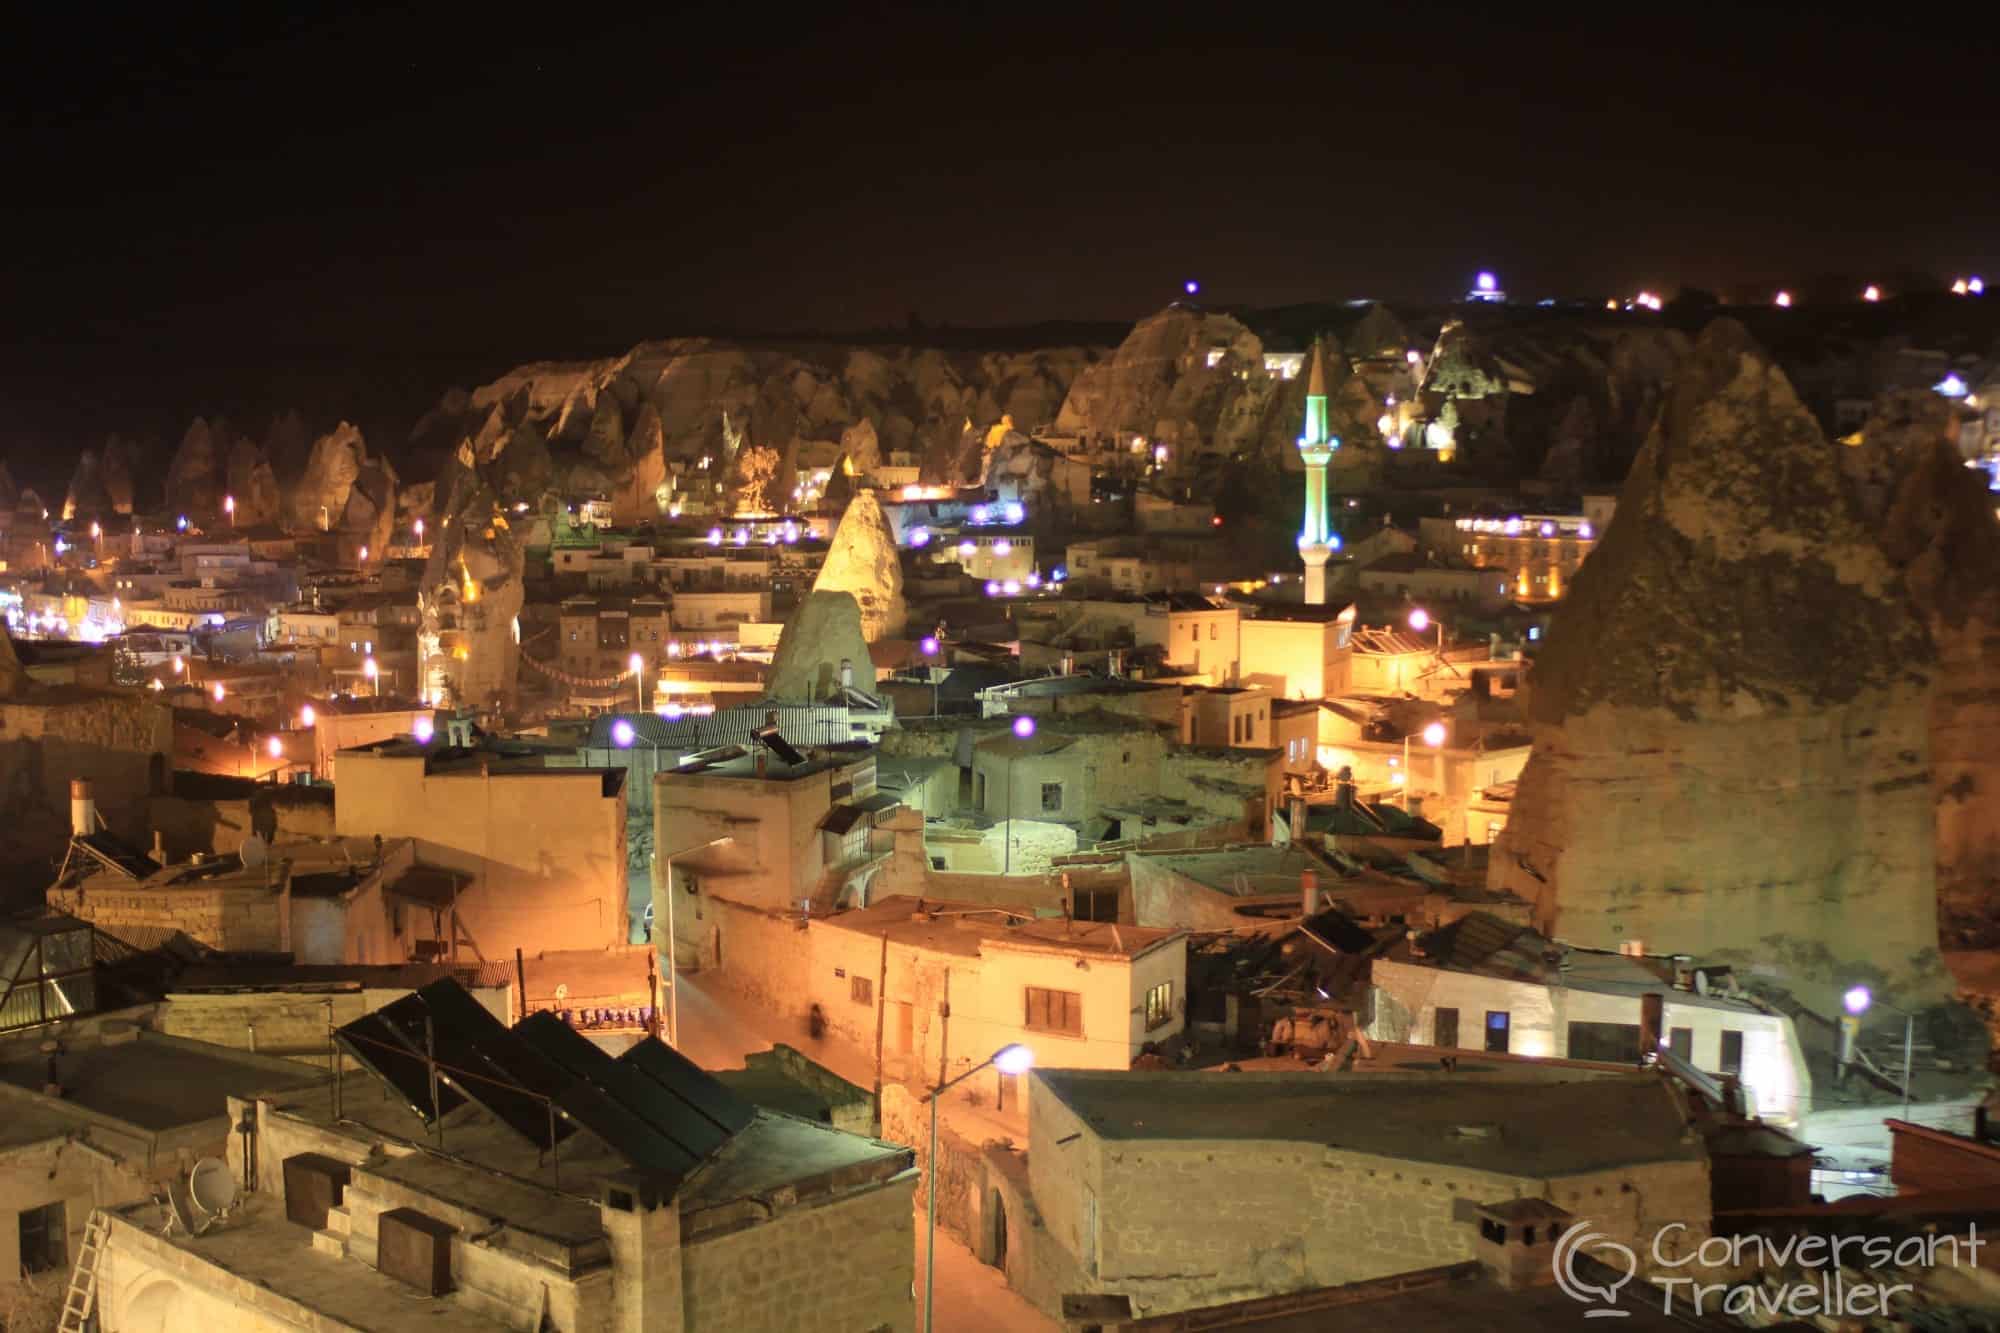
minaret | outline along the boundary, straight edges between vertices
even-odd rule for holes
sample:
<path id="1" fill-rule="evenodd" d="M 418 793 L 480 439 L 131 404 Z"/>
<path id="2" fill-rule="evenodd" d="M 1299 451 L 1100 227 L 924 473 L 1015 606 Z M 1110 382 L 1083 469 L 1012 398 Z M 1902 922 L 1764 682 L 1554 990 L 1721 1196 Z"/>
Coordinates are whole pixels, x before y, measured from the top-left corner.
<path id="1" fill-rule="evenodd" d="M 1296 444 L 1306 468 L 1306 494 L 1304 520 L 1298 544 L 1305 567 L 1305 602 L 1311 605 L 1323 605 L 1327 602 L 1326 565 L 1339 540 L 1330 532 L 1326 478 L 1327 465 L 1341 441 L 1328 433 L 1327 390 L 1321 349 L 1317 339 L 1314 344 L 1307 394 L 1304 432 Z"/>

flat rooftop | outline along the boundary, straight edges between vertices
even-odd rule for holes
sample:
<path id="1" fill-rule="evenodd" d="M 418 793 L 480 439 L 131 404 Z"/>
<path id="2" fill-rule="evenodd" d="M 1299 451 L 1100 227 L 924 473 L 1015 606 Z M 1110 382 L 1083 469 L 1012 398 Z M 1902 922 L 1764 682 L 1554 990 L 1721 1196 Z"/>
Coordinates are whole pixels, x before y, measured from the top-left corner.
<path id="1" fill-rule="evenodd" d="M 893 943 L 975 958 L 986 948 L 1064 951 L 1132 959 L 1187 933 L 1181 930 L 1048 918 L 1040 919 L 983 904 L 938 901 L 896 894 L 865 908 L 817 919 L 819 927 L 852 930 L 877 939 L 885 936 Z"/>
<path id="2" fill-rule="evenodd" d="M 64 1037 L 65 1051 L 56 1056 L 56 1076 L 64 1092 L 60 1100 L 41 1096 L 48 1074 L 48 1057 L 37 1048 L 50 1034 L 43 1028 L 0 1047 L 0 1082 L 37 1096 L 41 1114 L 60 1118 L 67 1106 L 104 1116 L 155 1134 L 227 1115 L 226 1098 L 304 1089 L 327 1077 L 311 1066 L 142 1030 L 133 1039 L 106 1045 L 90 1037 Z M 15 1123 L 38 1118 L 25 1113 L 17 1118 L 13 1101 L 0 1114 L 0 1142 L 35 1141 L 15 1139 L 16 1131 L 34 1127 Z"/>
<path id="3" fill-rule="evenodd" d="M 1617 1079 L 1582 1070 L 1574 1081 L 1439 1078 L 1415 1079 L 1400 1075 L 1037 1070 L 1033 1076 L 1102 1138 L 1126 1141 L 1263 1141 L 1319 1144 L 1335 1149 L 1513 1175 L 1547 1177 L 1649 1162 L 1701 1160 L 1704 1150 L 1697 1135 L 1684 1136 L 1685 1110 L 1662 1076 L 1641 1073 Z"/>

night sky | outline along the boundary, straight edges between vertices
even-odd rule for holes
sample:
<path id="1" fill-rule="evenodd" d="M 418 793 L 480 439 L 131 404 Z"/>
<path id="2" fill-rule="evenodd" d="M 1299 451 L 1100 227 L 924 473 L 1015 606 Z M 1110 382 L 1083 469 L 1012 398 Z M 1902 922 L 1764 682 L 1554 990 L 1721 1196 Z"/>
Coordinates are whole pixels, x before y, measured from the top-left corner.
<path id="1" fill-rule="evenodd" d="M 925 321 L 991 325 L 1058 319 L 1129 320 L 1166 303 L 1191 276 L 1215 302 L 1267 305 L 1354 295 L 1448 300 L 1479 266 L 1497 269 L 1516 297 L 1740 286 L 1819 273 L 2000 272 L 2000 196 L 1992 173 L 1994 44 L 1913 21 L 1866 29 L 1829 16 L 1656 10 L 1646 26 L 1527 28 L 1435 7 L 1274 7 L 1263 30 L 1240 6 L 1193 10 L 941 6 L 933 12 L 821 4 L 810 21 L 765 4 L 676 8 L 640 19 L 583 5 L 453 16 L 358 10 L 323 18 L 173 5 L 114 11 L 50 5 L 12 14 L 6 101 L 0 456 L 71 451 L 115 428 L 174 437 L 192 414 L 296 402 L 314 412 L 402 410 L 526 359 L 608 354 L 644 338 L 710 331 L 847 330 Z"/>

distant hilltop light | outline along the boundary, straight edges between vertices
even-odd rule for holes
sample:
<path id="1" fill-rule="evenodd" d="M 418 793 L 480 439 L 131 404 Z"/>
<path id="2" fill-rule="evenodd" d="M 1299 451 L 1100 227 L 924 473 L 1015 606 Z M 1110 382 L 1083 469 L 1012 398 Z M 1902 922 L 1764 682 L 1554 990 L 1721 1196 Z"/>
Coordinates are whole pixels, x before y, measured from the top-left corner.
<path id="1" fill-rule="evenodd" d="M 1194 295 L 1198 293 L 1199 289 L 1199 283 L 1194 280 L 1187 280 L 1184 285 L 1185 292 L 1189 295 Z"/>
<path id="2" fill-rule="evenodd" d="M 1862 299 L 1866 302 L 1879 302 L 1882 294 L 1879 286 L 1870 283 L 1862 294 Z"/>
<path id="3" fill-rule="evenodd" d="M 1774 299 L 1774 304 L 1779 307 L 1784 308 L 1789 308 L 1792 304 L 1793 298 L 1789 292 L 1780 290 L 1776 295 Z"/>
<path id="4" fill-rule="evenodd" d="M 1971 295 L 1982 295 L 1985 289 L 1985 285 L 1982 277 L 1974 276 L 1968 279 L 1968 289 Z"/>
<path id="5" fill-rule="evenodd" d="M 1482 271 L 1477 276 L 1475 284 L 1476 289 L 1483 292 L 1491 292 L 1497 290 L 1497 281 L 1493 273 Z"/>
<path id="6" fill-rule="evenodd" d="M 1496 275 L 1492 271 L 1481 270 L 1475 277 L 1473 289 L 1467 293 L 1466 300 L 1497 303 L 1505 302 L 1505 293 L 1499 285 Z"/>

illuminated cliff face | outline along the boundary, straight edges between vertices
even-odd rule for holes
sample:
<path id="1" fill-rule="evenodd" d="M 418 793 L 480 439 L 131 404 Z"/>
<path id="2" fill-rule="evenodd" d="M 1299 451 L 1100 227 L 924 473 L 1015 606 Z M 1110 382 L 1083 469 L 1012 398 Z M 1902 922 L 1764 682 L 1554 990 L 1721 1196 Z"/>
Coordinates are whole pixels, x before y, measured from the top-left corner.
<path id="1" fill-rule="evenodd" d="M 419 640 L 421 690 L 432 705 L 480 707 L 511 704 L 516 687 L 519 659 L 518 618 L 523 602 L 524 553 L 491 491 L 477 486 L 456 513 L 441 518 L 418 597 L 421 624 Z"/>

